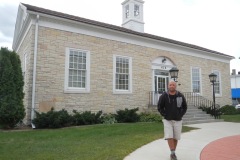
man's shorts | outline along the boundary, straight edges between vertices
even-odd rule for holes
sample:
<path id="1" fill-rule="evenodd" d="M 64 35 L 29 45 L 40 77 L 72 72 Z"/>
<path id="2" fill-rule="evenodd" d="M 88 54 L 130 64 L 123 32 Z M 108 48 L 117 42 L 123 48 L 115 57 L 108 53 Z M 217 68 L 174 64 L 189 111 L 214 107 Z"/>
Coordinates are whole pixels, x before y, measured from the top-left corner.
<path id="1" fill-rule="evenodd" d="M 182 128 L 182 120 L 180 121 L 169 120 L 163 119 L 162 122 L 163 120 L 164 128 L 164 136 L 166 140 L 172 138 L 178 140 L 180 140 L 181 136 Z"/>

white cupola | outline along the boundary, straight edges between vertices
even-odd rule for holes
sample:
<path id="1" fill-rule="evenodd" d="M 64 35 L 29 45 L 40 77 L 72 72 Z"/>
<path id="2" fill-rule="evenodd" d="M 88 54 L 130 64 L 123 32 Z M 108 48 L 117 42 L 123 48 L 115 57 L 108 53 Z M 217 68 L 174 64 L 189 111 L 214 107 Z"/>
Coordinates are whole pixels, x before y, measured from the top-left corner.
<path id="1" fill-rule="evenodd" d="M 143 12 L 143 7 L 144 1 L 142 0 L 125 0 L 122 4 L 122 18 L 123 22 L 122 23 L 122 27 L 123 27 L 136 31 L 140 32 L 144 32 Z"/>

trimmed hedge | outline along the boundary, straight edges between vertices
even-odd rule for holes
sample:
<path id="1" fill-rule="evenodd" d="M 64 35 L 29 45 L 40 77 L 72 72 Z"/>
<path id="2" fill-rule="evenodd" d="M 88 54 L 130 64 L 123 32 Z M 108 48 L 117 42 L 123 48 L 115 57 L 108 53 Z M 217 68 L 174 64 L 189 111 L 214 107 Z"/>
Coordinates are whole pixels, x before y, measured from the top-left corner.
<path id="1" fill-rule="evenodd" d="M 63 109 L 59 111 L 54 111 L 53 107 L 49 112 L 45 113 L 40 113 L 36 112 L 36 118 L 33 119 L 33 124 L 35 124 L 36 128 L 59 128 L 64 127 L 71 126 L 73 122 L 73 117 L 70 115 L 69 115 L 67 111 Z"/>
<path id="2" fill-rule="evenodd" d="M 66 110 L 63 109 L 59 111 L 54 111 L 53 107 L 49 112 L 45 113 L 42 113 L 36 112 L 36 118 L 33 119 L 33 124 L 35 124 L 36 128 L 58 128 L 72 126 L 84 125 L 101 124 L 106 124 L 123 123 L 144 122 L 161 122 L 161 117 L 159 114 L 149 113 L 145 113 L 137 114 L 138 108 L 130 109 L 118 110 L 116 114 L 102 114 L 102 110 L 96 113 L 91 113 L 90 111 L 86 111 L 81 113 L 76 111 L 77 110 L 73 110 L 73 114 L 69 114 Z"/>
<path id="3" fill-rule="evenodd" d="M 221 114 L 228 115 L 240 114 L 240 111 L 235 108 L 235 107 L 230 105 L 226 105 L 222 107 L 221 106 L 220 111 L 223 113 Z"/>
<path id="4" fill-rule="evenodd" d="M 125 108 L 125 110 L 118 110 L 116 115 L 115 116 L 116 119 L 118 123 L 127 123 L 138 122 L 140 118 L 140 116 L 136 113 L 138 110 L 138 108 L 130 109 Z"/>

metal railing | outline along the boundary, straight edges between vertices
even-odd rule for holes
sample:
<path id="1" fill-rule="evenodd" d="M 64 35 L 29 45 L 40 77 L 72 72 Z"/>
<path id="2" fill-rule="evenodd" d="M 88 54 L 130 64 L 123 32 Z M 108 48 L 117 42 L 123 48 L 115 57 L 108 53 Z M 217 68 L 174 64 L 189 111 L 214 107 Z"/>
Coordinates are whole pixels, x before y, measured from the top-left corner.
<path id="1" fill-rule="evenodd" d="M 207 113 L 210 114 L 216 118 L 220 118 L 221 113 L 220 110 L 220 106 L 219 104 L 215 104 L 215 110 L 214 107 L 213 101 L 210 100 L 202 96 L 197 93 L 191 92 L 181 92 L 185 97 L 188 105 L 191 105 L 200 109 L 201 109 Z M 149 96 L 149 104 L 150 106 L 154 106 L 157 105 L 159 97 L 163 93 L 161 92 L 150 91 Z"/>

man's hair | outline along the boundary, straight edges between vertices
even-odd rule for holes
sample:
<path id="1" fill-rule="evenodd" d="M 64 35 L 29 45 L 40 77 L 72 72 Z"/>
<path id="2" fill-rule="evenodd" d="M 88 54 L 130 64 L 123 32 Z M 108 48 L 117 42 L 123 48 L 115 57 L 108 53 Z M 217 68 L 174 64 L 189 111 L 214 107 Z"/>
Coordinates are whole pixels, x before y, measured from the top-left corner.
<path id="1" fill-rule="evenodd" d="M 172 83 L 172 82 L 176 84 L 176 82 L 175 81 L 171 79 L 168 84 Z"/>

